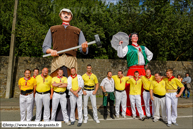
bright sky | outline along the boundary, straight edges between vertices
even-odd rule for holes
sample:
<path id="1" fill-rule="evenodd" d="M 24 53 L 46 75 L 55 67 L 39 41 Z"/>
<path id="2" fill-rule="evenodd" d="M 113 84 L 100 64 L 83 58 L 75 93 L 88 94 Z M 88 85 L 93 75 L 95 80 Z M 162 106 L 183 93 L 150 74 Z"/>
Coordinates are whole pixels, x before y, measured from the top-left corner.
<path id="1" fill-rule="evenodd" d="M 103 0 L 101 1 L 106 1 L 107 4 L 110 2 L 115 4 L 120 0 Z"/>

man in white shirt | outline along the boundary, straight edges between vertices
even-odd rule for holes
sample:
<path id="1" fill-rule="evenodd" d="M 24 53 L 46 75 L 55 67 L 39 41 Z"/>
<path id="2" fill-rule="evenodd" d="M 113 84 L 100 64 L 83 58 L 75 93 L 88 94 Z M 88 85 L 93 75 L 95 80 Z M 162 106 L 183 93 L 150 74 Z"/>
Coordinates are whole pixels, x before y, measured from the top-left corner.
<path id="1" fill-rule="evenodd" d="M 83 117 L 82 116 L 82 89 L 84 85 L 84 82 L 81 76 L 82 75 L 77 75 L 76 70 L 75 66 L 74 68 L 73 66 L 71 69 L 71 76 L 68 77 L 68 83 L 67 87 L 70 92 L 69 91 L 70 99 L 71 108 L 70 117 L 71 125 L 74 125 L 75 121 L 75 107 L 77 103 L 78 115 L 78 122 L 77 126 L 80 127 L 82 124 Z"/>
<path id="2" fill-rule="evenodd" d="M 103 91 L 103 98 L 104 114 L 104 118 L 106 121 L 107 115 L 107 111 L 108 101 L 110 104 L 110 117 L 113 119 L 115 119 L 113 115 L 114 113 L 114 102 L 115 98 L 114 93 L 114 80 L 112 78 L 112 72 L 110 71 L 107 72 L 107 77 L 103 79 L 100 85 Z"/>

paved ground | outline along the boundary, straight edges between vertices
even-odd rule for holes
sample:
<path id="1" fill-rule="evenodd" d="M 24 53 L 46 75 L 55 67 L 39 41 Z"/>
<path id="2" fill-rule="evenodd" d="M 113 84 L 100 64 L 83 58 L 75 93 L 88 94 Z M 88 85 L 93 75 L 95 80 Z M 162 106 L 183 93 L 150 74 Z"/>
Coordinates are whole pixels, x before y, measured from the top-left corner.
<path id="1" fill-rule="evenodd" d="M 113 128 L 117 129 L 122 128 L 152 128 L 156 129 L 163 128 L 168 128 L 163 122 L 159 121 L 155 123 L 150 119 L 143 121 L 141 121 L 137 119 L 133 119 L 130 117 L 126 118 L 128 119 L 123 119 L 123 118 L 112 120 L 114 119 L 109 118 L 106 120 L 104 120 L 102 115 L 103 111 L 103 109 L 98 109 L 98 113 L 99 119 L 101 123 L 99 124 L 95 123 L 92 118 L 92 113 L 93 112 L 89 111 L 89 120 L 87 124 L 83 124 L 81 127 L 77 127 L 77 123 L 79 123 L 76 121 L 75 125 L 71 126 L 68 126 L 64 123 L 62 123 L 62 127 L 65 128 Z M 192 129 L 193 127 L 193 109 L 192 107 L 190 108 L 178 108 L 178 115 L 177 122 L 179 125 L 180 126 L 175 126 L 173 125 L 169 128 L 183 128 Z M 1 110 L 0 113 L 1 113 L 0 118 L 1 121 L 19 121 L 19 110 Z"/>
<path id="2" fill-rule="evenodd" d="M 93 121 L 92 116 L 92 109 L 90 101 L 89 101 L 88 105 L 89 109 L 89 120 L 87 124 L 84 124 L 80 127 L 83 128 L 116 128 L 114 129 L 121 128 L 157 128 L 155 129 L 162 128 L 168 128 L 163 122 L 159 121 L 155 123 L 150 119 L 149 120 L 145 120 L 144 122 L 137 119 L 133 119 L 129 116 L 127 119 L 123 119 L 123 118 L 113 120 L 110 118 L 109 118 L 106 120 L 103 119 L 103 109 L 101 105 L 102 105 L 102 98 L 98 97 L 97 100 L 98 113 L 99 119 L 102 122 L 99 124 L 97 124 Z M 181 98 L 179 98 L 178 103 L 178 117 L 177 121 L 179 125 L 180 126 L 175 126 L 173 125 L 169 128 L 193 128 L 193 97 L 192 95 L 189 99 Z M 0 99 L 0 121 L 19 121 L 20 119 L 19 106 L 19 99 L 17 98 L 13 98 L 9 99 Z M 77 121 L 74 126 L 68 126 L 64 123 L 62 123 L 62 127 L 67 128 L 79 128 L 75 125 L 77 125 Z M 34 109 L 34 116 L 35 114 L 35 107 Z M 1 128 L 1 124 L 0 126 Z"/>
<path id="3" fill-rule="evenodd" d="M 7 99 L 1 98 L 0 101 L 0 110 L 19 110 L 19 98 L 13 98 Z M 178 99 L 178 107 L 192 107 L 193 105 L 193 96 L 191 95 L 189 99 L 181 98 Z M 103 107 L 102 105 L 102 101 L 103 103 L 102 97 L 97 97 L 97 108 L 101 108 Z M 88 107 L 91 109 L 92 108 L 90 99 L 88 102 Z"/>

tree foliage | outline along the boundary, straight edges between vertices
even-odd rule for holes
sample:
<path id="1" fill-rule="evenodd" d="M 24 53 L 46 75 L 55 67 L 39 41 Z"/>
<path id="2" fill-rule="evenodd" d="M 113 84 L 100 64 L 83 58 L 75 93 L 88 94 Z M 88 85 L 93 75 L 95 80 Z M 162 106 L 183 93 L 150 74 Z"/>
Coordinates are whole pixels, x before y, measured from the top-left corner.
<path id="1" fill-rule="evenodd" d="M 112 59 L 118 58 L 117 53 L 111 46 L 110 42 L 113 35 L 120 31 L 126 32 L 128 34 L 136 31 L 139 35 L 139 44 L 144 45 L 154 53 L 153 60 L 179 60 L 188 61 L 193 60 L 193 2 L 190 0 L 175 0 L 173 3 L 168 0 L 122 0 L 115 5 L 113 4 L 106 4 L 99 0 L 35 0 L 37 1 L 29 0 L 19 0 L 17 16 L 17 22 L 15 34 L 16 34 L 16 39 L 15 56 L 21 56 L 40 57 L 43 55 L 42 50 L 42 44 L 49 28 L 54 25 L 58 25 L 62 23 L 59 17 L 59 11 L 63 8 L 68 8 L 72 10 L 73 14 L 73 19 L 70 24 L 79 28 L 82 30 L 88 42 L 94 40 L 94 35 L 99 34 L 103 47 L 98 49 L 96 45 L 89 46 L 89 54 L 85 56 L 78 52 L 78 58 L 89 58 Z M 0 25 L 1 29 L 0 36 L 0 55 L 9 56 L 9 48 L 11 37 L 11 31 L 13 16 L 14 0 L 0 0 L 1 12 Z"/>

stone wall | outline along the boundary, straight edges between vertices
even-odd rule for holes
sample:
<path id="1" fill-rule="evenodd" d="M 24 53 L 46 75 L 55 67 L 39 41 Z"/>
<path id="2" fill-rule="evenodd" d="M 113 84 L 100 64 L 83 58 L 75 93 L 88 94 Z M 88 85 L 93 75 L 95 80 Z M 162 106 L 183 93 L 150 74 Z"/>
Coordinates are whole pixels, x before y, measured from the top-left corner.
<path id="1" fill-rule="evenodd" d="M 117 70 L 121 69 L 124 71 L 124 75 L 128 74 L 127 73 L 127 69 L 126 60 L 120 59 L 114 60 L 116 59 L 78 59 L 78 74 L 83 75 L 86 71 L 86 66 L 87 64 L 91 64 L 93 69 L 92 70 L 93 73 L 98 77 L 99 83 L 100 83 L 107 73 L 107 71 L 111 70 L 113 74 L 117 74 Z M 47 67 L 50 69 L 51 62 L 52 58 L 31 57 L 16 57 L 15 60 L 15 67 L 13 72 L 14 76 L 13 97 L 19 97 L 20 91 L 19 93 L 18 82 L 19 78 L 24 76 L 24 70 L 28 68 L 32 70 L 36 67 L 40 69 L 40 72 L 43 67 Z M 191 77 L 193 78 L 193 62 L 183 61 L 169 61 L 165 62 L 161 61 L 151 61 L 148 66 L 152 71 L 152 74 L 156 73 L 154 72 L 159 72 L 163 75 L 165 75 L 166 69 L 171 68 L 174 70 L 174 75 L 177 76 L 177 74 L 181 74 L 183 78 L 185 75 L 185 73 L 189 72 Z M 4 98 L 5 96 L 5 92 L 6 88 L 8 60 L 8 56 L 0 56 L 0 98 Z M 99 95 L 103 94 L 102 93 L 101 89 L 99 87 L 99 91 L 96 93 Z M 191 83 L 191 87 L 192 85 L 193 83 Z"/>

